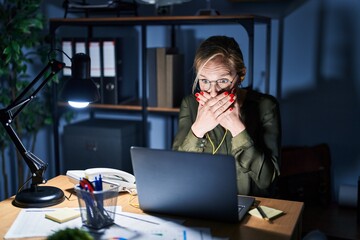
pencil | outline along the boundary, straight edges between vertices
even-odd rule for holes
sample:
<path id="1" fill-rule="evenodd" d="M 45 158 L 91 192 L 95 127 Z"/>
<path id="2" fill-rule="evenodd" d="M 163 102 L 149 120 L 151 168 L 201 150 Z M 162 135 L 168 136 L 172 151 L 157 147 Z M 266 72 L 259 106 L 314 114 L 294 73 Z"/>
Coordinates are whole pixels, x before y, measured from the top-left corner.
<path id="1" fill-rule="evenodd" d="M 263 219 L 267 221 L 271 221 L 270 220 L 267 216 L 265 212 L 264 212 L 260 206 L 257 206 L 256 208 L 259 212 Z"/>

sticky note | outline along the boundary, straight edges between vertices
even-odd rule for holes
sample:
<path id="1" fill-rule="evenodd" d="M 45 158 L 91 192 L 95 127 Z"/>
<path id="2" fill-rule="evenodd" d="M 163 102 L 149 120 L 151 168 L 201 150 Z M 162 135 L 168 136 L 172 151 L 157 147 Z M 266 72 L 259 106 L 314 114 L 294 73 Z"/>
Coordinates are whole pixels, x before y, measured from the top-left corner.
<path id="1" fill-rule="evenodd" d="M 58 209 L 53 212 L 50 212 L 45 214 L 45 218 L 55 221 L 59 223 L 63 223 L 69 221 L 78 217 L 80 217 L 80 212 L 73 209 L 67 208 L 61 208 L 63 209 Z"/>
<path id="2" fill-rule="evenodd" d="M 283 214 L 284 212 L 280 210 L 265 206 L 259 206 L 263 211 L 269 219 L 272 219 L 279 216 Z M 253 216 L 260 218 L 262 218 L 262 217 L 259 211 L 255 208 L 249 211 L 249 213 Z"/>

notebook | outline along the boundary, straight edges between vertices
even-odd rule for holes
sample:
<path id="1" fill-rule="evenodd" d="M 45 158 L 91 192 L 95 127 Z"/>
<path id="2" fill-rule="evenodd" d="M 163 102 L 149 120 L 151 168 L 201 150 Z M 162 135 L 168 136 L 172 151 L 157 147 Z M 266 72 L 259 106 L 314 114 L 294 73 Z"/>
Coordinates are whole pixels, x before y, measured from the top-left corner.
<path id="1" fill-rule="evenodd" d="M 254 198 L 246 196 L 237 196 L 236 171 L 234 157 L 226 155 L 215 155 L 204 153 L 183 152 L 177 151 L 153 149 L 133 146 L 130 150 L 132 163 L 135 177 L 140 208 L 145 212 L 149 212 L 166 214 L 228 222 L 238 222 L 244 217 L 254 202 Z"/>

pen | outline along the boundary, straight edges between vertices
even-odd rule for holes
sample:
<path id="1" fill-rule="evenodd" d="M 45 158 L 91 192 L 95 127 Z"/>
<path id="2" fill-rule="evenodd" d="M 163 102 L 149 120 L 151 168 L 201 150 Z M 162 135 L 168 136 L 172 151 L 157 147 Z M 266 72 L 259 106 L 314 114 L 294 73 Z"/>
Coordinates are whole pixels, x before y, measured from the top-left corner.
<path id="1" fill-rule="evenodd" d="M 256 208 L 259 212 L 263 219 L 267 221 L 271 221 L 270 220 L 265 213 L 261 208 L 262 207 L 258 206 Z"/>

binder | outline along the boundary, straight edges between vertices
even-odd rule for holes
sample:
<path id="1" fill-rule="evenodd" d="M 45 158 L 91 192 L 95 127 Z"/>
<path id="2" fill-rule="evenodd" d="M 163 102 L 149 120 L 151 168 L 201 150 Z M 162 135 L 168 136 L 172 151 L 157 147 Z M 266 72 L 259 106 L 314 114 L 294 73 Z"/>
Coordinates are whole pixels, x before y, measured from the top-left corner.
<path id="1" fill-rule="evenodd" d="M 64 77 L 68 77 L 71 76 L 71 59 L 68 58 L 72 58 L 73 54 L 73 41 L 70 39 L 62 39 L 61 43 L 62 45 L 62 50 L 67 56 L 63 55 L 62 59 L 65 64 L 66 67 L 63 70 L 63 75 Z"/>
<path id="2" fill-rule="evenodd" d="M 85 53 L 89 55 L 91 60 L 90 74 L 92 79 L 99 89 L 102 104 L 118 104 L 119 100 L 119 87 L 122 80 L 122 71 L 121 64 L 122 64 L 120 52 L 120 39 L 92 38 L 87 40 L 84 38 L 75 38 L 73 39 L 64 39 L 62 42 L 63 51 L 71 57 L 77 53 Z M 71 76 L 71 69 L 66 69 L 63 76 Z M 67 59 L 68 63 L 65 62 L 67 66 L 71 66 L 71 60 Z"/>
<path id="3" fill-rule="evenodd" d="M 102 83 L 101 74 L 101 41 L 99 40 L 94 39 L 90 39 L 88 45 L 89 50 L 88 50 L 91 61 L 90 74 L 90 75 L 92 79 L 95 83 L 98 89 L 102 99 L 103 95 L 101 87 Z"/>
<path id="4" fill-rule="evenodd" d="M 86 41 L 83 39 L 75 39 L 75 54 L 78 53 L 87 53 L 86 48 Z"/>
<path id="5" fill-rule="evenodd" d="M 103 40 L 102 43 L 102 76 L 103 74 L 101 90 L 102 88 L 102 97 L 103 95 L 102 102 L 105 104 L 118 104 L 118 84 L 116 64 L 116 53 L 117 49 L 116 46 L 116 42 L 113 38 L 112 40 Z"/>

